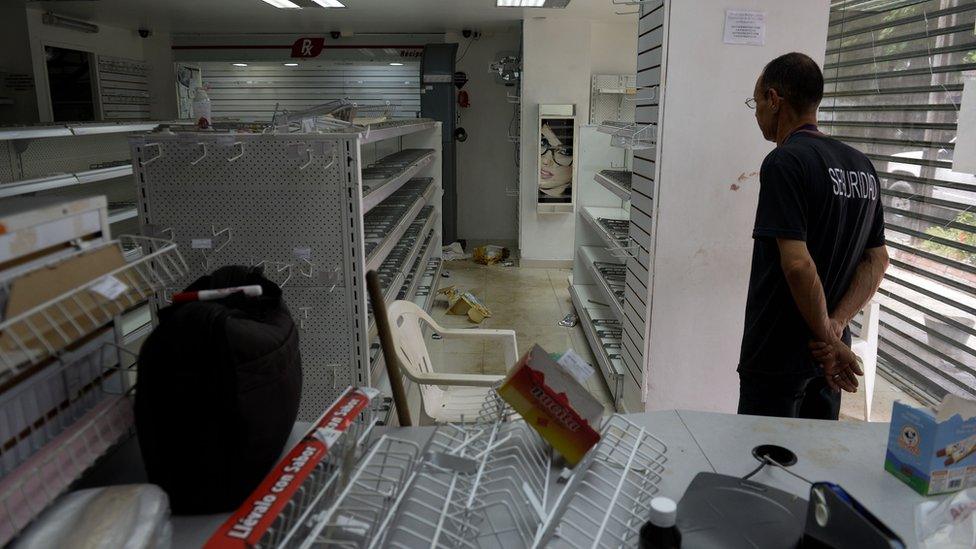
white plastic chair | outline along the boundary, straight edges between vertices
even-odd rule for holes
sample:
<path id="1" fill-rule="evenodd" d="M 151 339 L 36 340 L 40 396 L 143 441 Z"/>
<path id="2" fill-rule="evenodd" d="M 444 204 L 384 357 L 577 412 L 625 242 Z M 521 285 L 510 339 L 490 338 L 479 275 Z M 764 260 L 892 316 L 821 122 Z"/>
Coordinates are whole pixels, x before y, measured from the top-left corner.
<path id="1" fill-rule="evenodd" d="M 879 328 L 880 303 L 872 299 L 862 310 L 861 327 L 859 337 L 853 338 L 851 349 L 861 360 L 862 367 L 864 374 L 863 378 L 864 384 L 863 388 L 865 408 L 865 421 L 871 421 L 871 412 L 877 367 Z"/>
<path id="2" fill-rule="evenodd" d="M 418 384 L 421 393 L 422 407 L 420 421 L 422 425 L 438 423 L 475 421 L 490 389 L 503 379 L 503 375 L 464 374 L 460 373 L 438 373 L 433 370 L 423 333 L 423 324 L 427 324 L 445 339 L 456 338 L 477 338 L 501 340 L 504 345 L 504 354 L 507 369 L 513 366 L 518 359 L 516 338 L 514 330 L 480 329 L 446 329 L 437 324 L 425 311 L 412 302 L 399 300 L 389 305 L 388 314 L 394 346 L 402 370 L 408 379 Z"/>

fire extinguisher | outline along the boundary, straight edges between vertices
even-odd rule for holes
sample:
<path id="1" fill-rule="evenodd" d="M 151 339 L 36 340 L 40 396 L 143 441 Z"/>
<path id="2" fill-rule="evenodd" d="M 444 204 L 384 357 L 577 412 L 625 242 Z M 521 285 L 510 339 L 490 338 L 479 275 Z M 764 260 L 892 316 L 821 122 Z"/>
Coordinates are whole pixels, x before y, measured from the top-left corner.
<path id="1" fill-rule="evenodd" d="M 468 92 L 464 90 L 460 90 L 458 93 L 457 99 L 459 107 L 466 108 L 470 107 L 470 103 L 469 96 Z"/>

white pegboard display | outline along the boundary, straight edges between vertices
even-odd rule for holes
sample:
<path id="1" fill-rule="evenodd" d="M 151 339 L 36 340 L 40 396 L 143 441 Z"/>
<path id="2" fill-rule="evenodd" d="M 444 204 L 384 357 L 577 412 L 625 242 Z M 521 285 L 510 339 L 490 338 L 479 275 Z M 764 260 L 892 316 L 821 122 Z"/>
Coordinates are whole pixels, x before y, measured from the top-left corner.
<path id="1" fill-rule="evenodd" d="M 367 258 L 365 252 L 361 165 L 361 149 L 369 137 L 364 133 L 250 133 L 181 131 L 149 134 L 131 138 L 133 165 L 139 193 L 139 217 L 143 232 L 173 238 L 184 252 L 190 272 L 178 287 L 186 286 L 198 277 L 226 265 L 263 265 L 267 277 L 282 286 L 284 299 L 298 327 L 303 369 L 303 391 L 298 420 L 313 421 L 348 385 L 370 385 L 368 354 L 369 337 L 364 276 Z M 426 135 L 415 138 L 418 144 L 429 148 L 439 141 L 439 125 L 417 126 Z M 440 161 L 434 161 L 422 175 L 435 176 L 439 187 Z"/>
<path id="2" fill-rule="evenodd" d="M 208 134 L 189 132 L 169 135 L 154 134 L 132 138 L 133 157 L 139 193 L 139 216 L 144 231 L 173 238 L 183 250 L 191 271 L 181 286 L 224 265 L 263 265 L 267 277 L 283 287 L 285 301 L 298 326 L 304 377 L 300 420 L 311 420 L 348 385 L 358 385 L 366 378 L 363 298 L 361 289 L 349 283 L 358 269 L 353 245 L 362 238 L 361 216 L 352 214 L 358 207 L 359 183 L 352 171 L 356 164 L 355 139 L 320 136 Z"/>

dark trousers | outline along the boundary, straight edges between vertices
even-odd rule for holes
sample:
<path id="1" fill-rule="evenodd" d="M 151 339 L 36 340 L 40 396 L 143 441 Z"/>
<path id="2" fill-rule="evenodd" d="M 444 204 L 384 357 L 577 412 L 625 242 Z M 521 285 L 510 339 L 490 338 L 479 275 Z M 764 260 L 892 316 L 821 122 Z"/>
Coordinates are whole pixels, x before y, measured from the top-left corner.
<path id="1" fill-rule="evenodd" d="M 822 375 L 804 376 L 761 374 L 760 373 L 740 373 L 740 395 L 737 413 L 748 415 L 838 420 L 840 405 L 840 394 L 829 387 Z"/>

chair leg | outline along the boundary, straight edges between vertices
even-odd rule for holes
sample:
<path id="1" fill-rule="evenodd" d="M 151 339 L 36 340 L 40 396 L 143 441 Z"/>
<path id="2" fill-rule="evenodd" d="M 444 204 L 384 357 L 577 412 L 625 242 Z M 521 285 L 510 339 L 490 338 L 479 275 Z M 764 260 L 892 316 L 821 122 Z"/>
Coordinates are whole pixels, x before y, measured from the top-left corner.
<path id="1" fill-rule="evenodd" d="M 865 421 L 871 422 L 871 416 L 873 397 L 873 393 L 875 385 L 877 362 L 877 355 L 870 356 L 863 360 L 862 366 L 864 371 L 864 388 L 863 386 L 865 409 Z"/>

